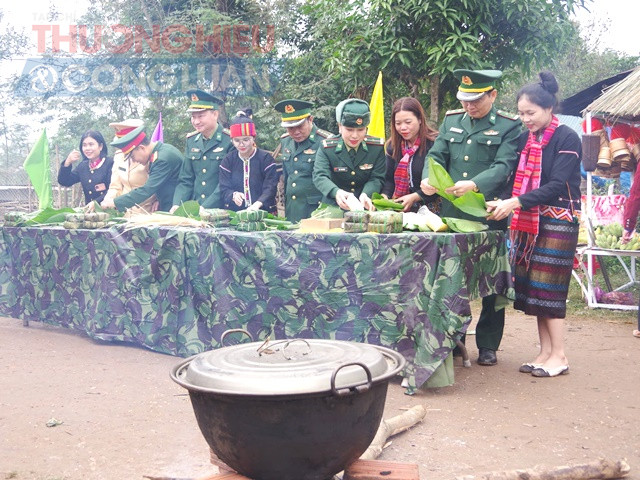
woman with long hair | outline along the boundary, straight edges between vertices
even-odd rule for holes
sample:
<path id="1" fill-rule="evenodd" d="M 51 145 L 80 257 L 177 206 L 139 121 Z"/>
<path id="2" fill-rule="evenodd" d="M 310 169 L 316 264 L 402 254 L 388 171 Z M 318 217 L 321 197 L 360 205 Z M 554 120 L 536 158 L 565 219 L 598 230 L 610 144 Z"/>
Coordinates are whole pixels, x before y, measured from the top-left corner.
<path id="1" fill-rule="evenodd" d="M 564 349 L 564 319 L 566 315 L 566 302 L 579 230 L 581 141 L 573 129 L 561 124 L 552 111 L 557 104 L 558 83 L 551 72 L 541 72 L 539 82 L 526 85 L 517 94 L 518 113 L 527 130 L 520 136 L 518 149 L 519 159 L 511 199 L 486 202 L 492 214 L 490 219 L 499 220 L 513 213 L 511 224 L 511 256 L 515 281 L 516 299 L 513 307 L 529 315 L 536 315 L 541 349 L 533 360 L 520 366 L 520 371 L 538 377 L 552 377 L 569 373 L 569 365 Z"/>
<path id="2" fill-rule="evenodd" d="M 391 135 L 386 144 L 386 162 L 387 166 L 385 182 L 382 191 L 382 195 L 403 205 L 403 211 L 416 211 L 426 199 L 431 210 L 438 210 L 438 204 L 437 195 L 428 197 L 421 192 L 420 185 L 426 155 L 438 134 L 438 130 L 431 126 L 428 122 L 423 108 L 418 100 L 412 97 L 404 97 L 397 100 L 392 107 L 391 122 Z"/>
<path id="3" fill-rule="evenodd" d="M 88 130 L 81 137 L 78 150 L 73 150 L 61 165 L 58 175 L 58 182 L 61 186 L 70 187 L 77 183 L 81 183 L 83 189 L 86 205 L 94 201 L 102 202 L 109 188 L 113 163 L 113 159 L 107 156 L 107 148 L 105 140 L 100 132 L 93 130 Z M 81 161 L 73 170 L 72 164 L 79 160 Z"/>

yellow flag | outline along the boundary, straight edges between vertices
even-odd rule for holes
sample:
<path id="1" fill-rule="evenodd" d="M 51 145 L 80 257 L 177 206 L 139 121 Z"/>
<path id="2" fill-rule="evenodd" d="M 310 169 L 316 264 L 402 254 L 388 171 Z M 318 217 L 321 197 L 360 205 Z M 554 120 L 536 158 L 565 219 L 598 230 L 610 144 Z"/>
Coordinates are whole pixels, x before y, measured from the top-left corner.
<path id="1" fill-rule="evenodd" d="M 384 112 L 383 95 L 382 76 L 382 72 L 380 71 L 376 82 L 374 88 L 370 104 L 371 118 L 368 130 L 369 135 L 385 139 L 385 129 Z"/>

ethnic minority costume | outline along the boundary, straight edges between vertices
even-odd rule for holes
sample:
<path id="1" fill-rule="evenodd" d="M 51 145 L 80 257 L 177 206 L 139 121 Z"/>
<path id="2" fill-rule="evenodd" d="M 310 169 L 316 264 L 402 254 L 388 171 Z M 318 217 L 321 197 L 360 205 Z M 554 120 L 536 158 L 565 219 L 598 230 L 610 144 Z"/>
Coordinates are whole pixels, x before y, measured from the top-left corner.
<path id="1" fill-rule="evenodd" d="M 219 180 L 222 200 L 224 208 L 237 211 L 251 207 L 256 201 L 261 203 L 260 209 L 272 213 L 276 214 L 276 193 L 280 175 L 273 157 L 266 151 L 255 147 L 256 130 L 252 120 L 241 112 L 232 121 L 230 127 L 230 135 L 233 140 L 239 138 L 238 149 L 242 145 L 246 145 L 248 140 L 253 146 L 251 155 L 246 159 L 240 156 L 240 151 L 236 149 L 230 152 L 223 160 L 220 166 Z M 242 193 L 243 200 L 240 205 L 236 204 L 233 198 L 235 192 Z"/>
<path id="2" fill-rule="evenodd" d="M 520 163 L 514 184 L 513 195 L 518 197 L 522 207 L 514 213 L 511 226 L 512 246 L 511 254 L 513 263 L 516 297 L 513 307 L 529 315 L 554 318 L 566 318 L 566 302 L 578 237 L 579 226 L 581 142 L 577 134 L 569 127 L 558 124 L 555 116 L 552 123 L 545 131 L 542 139 L 536 139 L 531 132 L 522 133 L 519 140 Z M 536 161 L 536 150 L 541 153 Z"/>
<path id="3" fill-rule="evenodd" d="M 86 203 L 93 201 L 101 202 L 104 198 L 110 185 L 113 163 L 113 159 L 110 157 L 100 158 L 94 165 L 87 159 L 83 159 L 73 170 L 71 165 L 65 166 L 63 161 L 58 174 L 58 182 L 61 186 L 70 187 L 77 183 L 81 183 Z"/>
<path id="4" fill-rule="evenodd" d="M 269 153 L 264 150 L 256 148 L 252 156 L 246 160 L 242 159 L 237 150 L 231 151 L 223 160 L 220 166 L 220 172 L 219 179 L 223 208 L 235 211 L 245 209 L 257 201 L 263 202 L 261 209 L 271 213 L 276 213 L 275 197 L 279 176 L 274 159 Z M 233 192 L 243 192 L 246 200 L 239 207 L 233 200 Z"/>

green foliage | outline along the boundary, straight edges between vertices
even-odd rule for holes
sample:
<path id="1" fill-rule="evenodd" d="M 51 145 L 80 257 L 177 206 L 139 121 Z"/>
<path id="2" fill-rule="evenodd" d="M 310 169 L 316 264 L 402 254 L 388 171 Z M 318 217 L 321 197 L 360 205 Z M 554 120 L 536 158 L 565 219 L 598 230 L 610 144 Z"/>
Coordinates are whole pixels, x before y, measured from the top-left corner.
<path id="1" fill-rule="evenodd" d="M 632 69 L 640 65 L 640 57 L 630 57 L 621 53 L 599 47 L 599 39 L 611 26 L 606 22 L 602 24 L 600 19 L 595 19 L 580 31 L 575 23 L 573 30 L 568 33 L 566 48 L 559 50 L 557 55 L 539 65 L 540 69 L 546 69 L 554 72 L 560 87 L 559 98 L 567 98 L 599 81 L 626 70 Z M 515 111 L 515 99 L 517 91 L 526 83 L 538 81 L 537 72 L 526 72 L 520 68 L 512 68 L 505 72 L 505 80 L 500 88 L 501 92 L 496 103 L 501 108 L 508 111 Z"/>
<path id="2" fill-rule="evenodd" d="M 433 101 L 432 118 L 437 121 L 438 108 L 457 108 L 459 104 L 455 97 L 456 83 L 451 74 L 454 68 L 501 68 L 507 72 L 498 100 L 508 110 L 513 111 L 513 92 L 531 76 L 532 69 L 548 68 L 558 73 L 559 82 L 567 94 L 634 65 L 638 62 L 613 52 L 593 53 L 589 44 L 578 37 L 577 28 L 569 20 L 570 13 L 588 4 L 589 0 L 354 0 L 344 2 L 325 0 L 242 0 L 218 0 L 209 3 L 198 0 L 142 0 L 132 3 L 125 0 L 96 0 L 91 10 L 81 22 L 90 25 L 141 25 L 150 32 L 152 25 L 187 25 L 258 25 L 266 32 L 266 25 L 275 25 L 275 46 L 270 53 L 255 56 L 266 62 L 269 76 L 276 86 L 275 91 L 244 96 L 231 85 L 222 94 L 225 103 L 221 110 L 220 121 L 225 127 L 238 109 L 252 107 L 257 129 L 257 144 L 268 151 L 274 151 L 284 130 L 272 105 L 285 98 L 303 98 L 315 103 L 314 120 L 320 128 L 337 133 L 334 110 L 338 102 L 350 95 L 369 100 L 378 71 L 383 70 L 385 106 L 388 124 L 392 103 L 399 97 L 410 95 L 419 99 L 428 112 Z M 165 142 L 183 149 L 186 133 L 192 130 L 186 108 L 187 98 L 174 94 L 153 98 L 138 98 L 126 94 L 116 98 L 56 97 L 23 99 L 21 112 L 30 118 L 37 114 L 42 123 L 57 122 L 60 130 L 52 138 L 62 157 L 77 146 L 80 135 L 89 128 L 99 129 L 109 143 L 113 132 L 107 123 L 126 118 L 143 118 L 150 134 L 162 111 Z M 21 163 L 26 152 L 13 159 L 11 154 L 26 147 L 18 144 L 25 135 L 10 138 L 10 130 L 3 125 L 5 163 Z M 14 41 L 0 32 L 0 56 L 16 54 Z M 129 53 L 104 59 L 110 62 L 125 61 L 131 57 L 149 59 L 157 55 L 147 49 L 141 54 Z M 186 52 L 204 62 L 220 55 L 206 50 L 201 54 Z M 200 88 L 214 87 L 204 79 L 198 78 Z"/>
<path id="3" fill-rule="evenodd" d="M 4 18 L 4 12 L 0 8 L 0 60 L 9 59 L 16 55 L 23 53 L 27 46 L 28 42 L 28 36 L 22 31 L 18 30 L 12 26 L 7 24 Z"/>
<path id="4" fill-rule="evenodd" d="M 525 72 L 548 61 L 564 47 L 574 28 L 569 19 L 569 14 L 589 1 L 553 0 L 464 0 L 455 4 L 444 0 L 429 1 L 417 0 L 372 0 L 368 2 L 342 2 L 337 4 L 330 0 L 311 0 L 303 10 L 311 19 L 313 38 L 320 47 L 323 64 L 333 81 L 351 86 L 352 92 L 361 98 L 367 98 L 370 86 L 378 70 L 384 70 L 387 83 L 399 83 L 412 94 L 426 90 L 432 78 L 443 79 L 443 88 L 453 87 L 451 74 L 454 69 L 487 67 L 503 69 L 517 65 Z"/>

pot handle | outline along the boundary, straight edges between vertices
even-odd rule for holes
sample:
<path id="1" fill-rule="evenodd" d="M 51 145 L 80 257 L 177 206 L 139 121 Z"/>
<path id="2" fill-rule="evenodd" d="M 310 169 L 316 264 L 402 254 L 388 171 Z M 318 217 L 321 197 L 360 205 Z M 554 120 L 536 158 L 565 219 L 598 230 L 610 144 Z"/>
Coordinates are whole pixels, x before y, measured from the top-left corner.
<path id="1" fill-rule="evenodd" d="M 309 342 L 304 339 L 292 339 L 294 340 L 287 341 L 283 347 L 282 350 L 282 354 L 287 360 L 291 360 L 295 358 L 294 356 L 289 356 L 286 354 L 286 350 L 289 345 L 294 342 L 302 342 L 306 345 L 308 350 L 301 355 L 305 356 L 303 355 L 308 355 L 311 351 L 311 347 L 309 343 Z"/>
<path id="2" fill-rule="evenodd" d="M 336 368 L 332 374 L 331 379 L 331 392 L 336 396 L 344 396 L 355 393 L 365 393 L 370 389 L 372 382 L 372 376 L 370 370 L 365 364 L 358 362 L 353 362 L 344 364 Z M 360 366 L 365 370 L 367 377 L 367 382 L 337 389 L 336 390 L 335 382 L 337 374 L 341 369 L 348 366 Z"/>
<path id="3" fill-rule="evenodd" d="M 253 342 L 254 340 L 252 336 L 248 331 L 244 329 L 239 328 L 237 329 L 229 329 L 223 332 L 220 339 L 220 343 L 223 347 L 224 345 L 224 341 L 227 335 L 234 333 L 242 333 L 248 336 L 251 340 Z"/>

